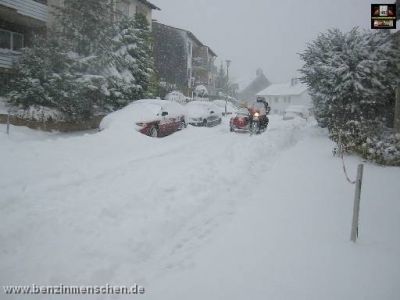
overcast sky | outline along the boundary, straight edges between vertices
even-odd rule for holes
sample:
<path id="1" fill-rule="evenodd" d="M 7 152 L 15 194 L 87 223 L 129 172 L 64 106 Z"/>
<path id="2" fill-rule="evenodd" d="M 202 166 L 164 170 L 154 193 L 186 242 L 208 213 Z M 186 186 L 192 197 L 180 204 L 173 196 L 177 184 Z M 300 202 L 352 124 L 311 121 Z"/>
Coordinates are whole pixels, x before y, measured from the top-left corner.
<path id="1" fill-rule="evenodd" d="M 297 54 L 305 48 L 305 44 L 315 38 L 319 33 L 333 27 L 348 30 L 355 26 L 370 29 L 370 4 L 394 2 L 389 0 L 252 0 L 245 1 L 237 0 L 149 0 L 163 10 L 154 13 L 153 18 L 163 23 L 192 31 L 202 42 L 210 47 L 217 53 L 220 59 L 232 59 L 232 76 L 240 83 L 241 87 L 255 77 L 256 69 L 260 67 L 264 70 L 265 75 L 273 82 L 287 81 L 296 74 L 296 70 L 302 65 Z"/>

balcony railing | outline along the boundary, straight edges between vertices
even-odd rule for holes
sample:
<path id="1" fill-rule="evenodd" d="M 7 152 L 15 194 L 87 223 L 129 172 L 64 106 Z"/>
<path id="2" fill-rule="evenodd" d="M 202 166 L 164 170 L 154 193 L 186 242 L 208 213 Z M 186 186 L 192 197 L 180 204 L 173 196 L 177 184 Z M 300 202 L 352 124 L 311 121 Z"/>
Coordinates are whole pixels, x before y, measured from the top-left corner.
<path id="1" fill-rule="evenodd" d="M 19 53 L 14 51 L 8 50 L 0 49 L 0 68 L 4 68 L 8 69 L 12 68 L 14 61 L 15 63 L 19 56 Z"/>
<path id="2" fill-rule="evenodd" d="M 48 6 L 39 2 L 31 0 L 0 0 L 0 6 L 5 6 L 12 9 L 16 10 L 18 14 L 36 19 L 45 22 L 47 22 L 48 18 Z"/>

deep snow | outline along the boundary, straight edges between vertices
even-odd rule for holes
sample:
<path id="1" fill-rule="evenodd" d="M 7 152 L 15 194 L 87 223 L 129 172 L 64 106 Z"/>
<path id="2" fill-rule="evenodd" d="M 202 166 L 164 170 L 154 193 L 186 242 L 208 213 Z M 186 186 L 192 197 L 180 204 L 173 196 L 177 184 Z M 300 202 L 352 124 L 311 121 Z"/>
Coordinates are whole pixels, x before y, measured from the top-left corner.
<path id="1" fill-rule="evenodd" d="M 0 285 L 22 284 L 63 285 L 111 284 L 120 285 L 141 284 L 147 289 L 146 299 L 398 299 L 400 295 L 399 279 L 400 275 L 400 235 L 399 168 L 383 168 L 367 163 L 361 205 L 360 238 L 357 244 L 349 243 L 354 188 L 345 181 L 339 160 L 331 155 L 332 145 L 324 131 L 302 120 L 283 121 L 273 115 L 270 129 L 260 137 L 229 133 L 228 122 L 214 128 L 189 128 L 162 139 L 152 139 L 130 130 L 110 130 L 79 136 L 34 133 L 28 129 L 12 127 L 10 137 L 4 134 L 5 126 L 0 125 L 0 254 Z M 354 172 L 358 158 L 348 157 L 349 170 Z M 24 299 L 20 296 L 6 299 Z M 70 299 L 86 299 L 82 296 Z"/>

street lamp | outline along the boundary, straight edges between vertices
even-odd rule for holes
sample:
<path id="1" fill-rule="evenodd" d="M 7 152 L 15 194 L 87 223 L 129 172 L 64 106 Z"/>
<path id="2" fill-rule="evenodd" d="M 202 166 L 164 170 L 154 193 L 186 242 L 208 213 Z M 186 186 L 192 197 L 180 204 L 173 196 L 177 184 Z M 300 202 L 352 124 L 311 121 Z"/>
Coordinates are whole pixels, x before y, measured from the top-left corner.
<path id="1" fill-rule="evenodd" d="M 231 60 L 226 60 L 227 70 L 227 78 L 229 82 L 229 69 L 232 62 Z"/>
<path id="2" fill-rule="evenodd" d="M 226 60 L 227 70 L 227 87 L 228 89 L 229 81 L 229 69 L 232 62 L 231 60 Z M 227 114 L 227 105 L 228 99 L 226 96 L 225 112 L 225 117 Z"/>

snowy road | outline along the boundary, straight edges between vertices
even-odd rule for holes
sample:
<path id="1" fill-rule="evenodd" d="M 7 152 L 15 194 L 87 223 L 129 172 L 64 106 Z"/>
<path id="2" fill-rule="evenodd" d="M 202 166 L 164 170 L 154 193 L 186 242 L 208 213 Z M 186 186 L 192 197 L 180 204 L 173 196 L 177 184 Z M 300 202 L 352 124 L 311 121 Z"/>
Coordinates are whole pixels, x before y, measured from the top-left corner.
<path id="1" fill-rule="evenodd" d="M 353 187 L 345 183 L 339 162 L 330 155 L 331 144 L 321 131 L 300 120 L 285 122 L 273 117 L 270 128 L 264 135 L 251 137 L 229 132 L 227 124 L 214 128 L 189 128 L 164 139 L 152 139 L 136 134 L 105 132 L 75 137 L 39 136 L 25 140 L 31 134 L 15 127 L 10 138 L 0 133 L 0 180 L 0 285 L 22 284 L 63 285 L 130 285 L 137 283 L 146 287 L 148 299 L 397 299 L 400 293 L 396 278 L 400 278 L 400 238 L 390 233 L 395 228 L 400 228 L 398 203 L 400 172 L 398 168 L 381 168 L 368 165 L 361 231 L 365 230 L 357 247 L 348 242 L 351 216 Z M 349 163 L 353 168 L 358 160 L 350 159 Z"/>

